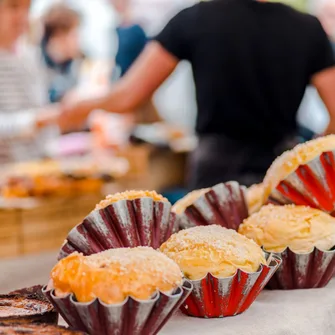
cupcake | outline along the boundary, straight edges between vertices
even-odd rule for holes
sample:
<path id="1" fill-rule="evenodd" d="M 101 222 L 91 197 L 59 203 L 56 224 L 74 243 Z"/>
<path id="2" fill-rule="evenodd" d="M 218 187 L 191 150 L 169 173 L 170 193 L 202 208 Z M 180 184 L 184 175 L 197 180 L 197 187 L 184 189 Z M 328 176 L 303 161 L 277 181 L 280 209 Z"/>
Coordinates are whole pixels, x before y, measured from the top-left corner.
<path id="1" fill-rule="evenodd" d="M 263 247 L 265 251 L 274 253 L 282 258 L 282 264 L 281 266 L 269 283 L 269 287 L 275 289 L 283 289 L 316 288 L 326 286 L 335 273 L 335 252 L 333 248 L 335 245 L 335 219 L 322 211 L 303 206 L 296 206 L 292 205 L 280 206 L 267 205 L 244 221 L 240 227 L 238 232 L 252 239 L 259 245 Z"/>
<path id="2" fill-rule="evenodd" d="M 261 184 L 257 184 L 253 185 L 247 189 L 246 196 L 248 206 L 249 214 L 254 214 L 252 213 L 258 212 L 263 205 L 263 199 L 264 187 L 262 183 Z"/>
<path id="3" fill-rule="evenodd" d="M 52 270 L 50 283 L 44 292 L 70 326 L 75 329 L 80 330 L 92 335 L 135 334 L 156 334 L 185 299 L 191 289 L 191 284 L 184 280 L 181 272 L 177 264 L 163 254 L 148 247 L 112 249 L 89 256 L 75 253 L 61 260 Z"/>
<path id="4" fill-rule="evenodd" d="M 236 182 L 229 182 L 217 185 L 213 187 L 192 192 L 175 204 L 172 209 L 179 217 L 181 228 L 187 228 L 204 225 L 213 225 L 213 224 L 236 230 L 238 226 L 248 215 L 248 209 L 245 194 L 245 188 L 241 186 Z"/>
<path id="5" fill-rule="evenodd" d="M 335 209 L 335 189 L 334 185 L 335 179 L 335 159 L 334 155 L 335 145 L 335 134 L 330 136 L 322 137 L 297 146 L 292 150 L 286 152 L 276 159 L 268 171 L 263 182 L 264 186 L 263 202 L 273 202 L 281 204 L 289 204 L 304 205 L 316 208 L 332 214 Z"/>
<path id="6" fill-rule="evenodd" d="M 108 196 L 97 205 L 95 209 L 81 223 L 71 230 L 60 252 L 59 259 L 63 258 L 75 251 L 88 255 L 113 248 L 147 246 L 157 249 L 165 241 L 177 230 L 178 224 L 176 214 L 171 212 L 171 204 L 162 196 L 153 191 L 128 191 Z"/>
<path id="7" fill-rule="evenodd" d="M 22 289 L 8 294 L 0 295 L 0 322 L 2 325 L 9 324 L 30 324 L 34 323 L 57 324 L 58 320 L 58 313 L 44 296 L 42 292 L 42 286 L 34 286 L 34 287 Z"/>
<path id="8" fill-rule="evenodd" d="M 181 308 L 184 313 L 190 316 L 209 318 L 216 318 L 236 315 L 242 313 L 251 305 L 278 267 L 281 259 L 274 257 L 267 266 L 266 256 L 262 249 L 253 241 L 239 234 L 235 231 L 216 225 L 211 226 L 201 226 L 183 230 L 173 236 L 161 246 L 160 250 L 179 265 L 186 278 L 190 279 L 193 285 L 193 291 L 183 304 Z"/>

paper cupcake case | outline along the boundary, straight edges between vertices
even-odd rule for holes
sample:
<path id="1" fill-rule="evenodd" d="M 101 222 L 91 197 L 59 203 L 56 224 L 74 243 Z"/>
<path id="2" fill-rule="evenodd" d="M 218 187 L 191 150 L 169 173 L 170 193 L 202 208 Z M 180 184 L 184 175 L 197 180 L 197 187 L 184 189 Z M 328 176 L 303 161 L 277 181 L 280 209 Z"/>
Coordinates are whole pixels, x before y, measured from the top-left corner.
<path id="1" fill-rule="evenodd" d="M 227 183 L 222 183 L 215 186 L 196 200 L 193 204 L 186 208 L 183 214 L 179 215 L 180 223 L 181 228 L 189 228 L 195 226 L 216 224 L 227 228 L 236 230 L 243 220 L 248 217 L 248 209 L 245 192 L 246 192 L 246 188 L 240 185 L 236 182 L 229 182 Z"/>
<path id="2" fill-rule="evenodd" d="M 128 297 L 123 303 L 108 305 L 97 299 L 89 303 L 81 303 L 77 302 L 72 294 L 64 297 L 56 297 L 53 290 L 48 290 L 45 286 L 43 292 L 58 311 L 71 328 L 83 331 L 91 335 L 152 335 L 157 334 L 166 323 L 172 315 L 180 306 L 190 293 L 192 289 L 192 285 L 189 281 L 185 280 L 182 286 L 177 289 L 173 294 L 169 295 L 159 292 L 152 299 L 145 301 L 141 301 Z"/>
<path id="3" fill-rule="evenodd" d="M 288 248 L 281 253 L 274 254 L 282 259 L 282 263 L 278 270 L 270 280 L 267 286 L 270 289 L 283 290 L 298 289 L 321 288 L 326 286 L 335 274 L 335 250 L 329 251 L 322 251 L 316 248 L 312 252 L 304 254 L 297 254 Z"/>
<path id="4" fill-rule="evenodd" d="M 280 204 L 289 204 L 304 205 L 319 209 L 334 215 L 335 207 L 335 151 L 323 153 L 312 161 L 305 165 L 301 165 L 298 169 L 281 182 L 271 194 L 268 201 Z"/>
<path id="5" fill-rule="evenodd" d="M 76 251 L 89 255 L 113 248 L 128 247 L 149 246 L 156 249 L 174 233 L 178 230 L 178 220 L 176 214 L 171 212 L 171 204 L 168 202 L 158 201 L 154 201 L 150 198 L 140 198 L 133 200 L 121 200 L 110 205 L 103 209 L 93 211 L 85 218 L 83 222 L 72 229 L 68 235 L 65 243 L 61 249 L 59 259 L 63 258 Z"/>
<path id="6" fill-rule="evenodd" d="M 218 278 L 210 274 L 200 280 L 195 280 L 191 281 L 193 285 L 192 292 L 182 305 L 181 309 L 184 314 L 195 317 L 204 318 L 221 318 L 240 314 L 247 310 L 257 297 L 281 264 L 280 258 L 274 255 L 269 265 L 262 265 L 258 272 L 248 273 L 238 270 L 234 276 L 227 278 Z"/>

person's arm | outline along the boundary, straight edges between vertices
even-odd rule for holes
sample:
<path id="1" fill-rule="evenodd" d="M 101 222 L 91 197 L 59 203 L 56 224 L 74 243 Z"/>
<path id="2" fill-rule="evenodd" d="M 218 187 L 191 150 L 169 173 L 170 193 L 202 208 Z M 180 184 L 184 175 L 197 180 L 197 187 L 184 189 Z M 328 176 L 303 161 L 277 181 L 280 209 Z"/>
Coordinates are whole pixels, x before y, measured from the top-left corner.
<path id="1" fill-rule="evenodd" d="M 328 111 L 330 119 L 328 126 L 325 132 L 325 135 L 330 134 L 335 134 L 335 67 L 332 67 L 321 72 L 315 75 L 312 79 L 312 83 L 316 88 Z"/>
<path id="2" fill-rule="evenodd" d="M 47 107 L 42 111 L 35 111 L 31 110 L 25 111 L 18 111 L 10 113 L 6 112 L 0 112 L 0 139 L 6 140 L 9 139 L 21 138 L 29 136 L 33 136 L 39 128 L 42 128 L 50 124 L 55 124 L 59 115 L 58 109 L 54 107 Z"/>
<path id="3" fill-rule="evenodd" d="M 145 49 L 126 74 L 111 89 L 107 94 L 99 98 L 74 103 L 70 101 L 64 103 L 62 115 L 59 122 L 62 128 L 77 126 L 83 123 L 91 111 L 97 109 L 101 109 L 115 113 L 123 113 L 135 110 L 149 100 L 153 94 L 174 70 L 180 60 L 189 59 L 191 51 L 190 42 L 193 31 L 194 17 L 194 10 L 190 8 L 182 11 L 174 17 L 154 40 L 148 43 Z"/>
<path id="4" fill-rule="evenodd" d="M 97 98 L 85 100 L 79 102 L 65 101 L 63 105 L 63 113 L 60 119 L 60 124 L 63 129 L 81 124 L 85 121 L 91 111 L 99 109 L 115 113 L 124 113 L 133 111 L 137 107 L 142 105 L 149 100 L 155 91 L 174 70 L 178 63 L 178 59 L 169 53 L 158 43 L 154 41 L 148 44 L 145 49 L 128 72 L 113 86 L 109 92 Z"/>
<path id="5" fill-rule="evenodd" d="M 313 50 L 312 49 L 313 55 L 311 67 L 311 83 L 315 86 L 329 113 L 330 121 L 325 133 L 326 134 L 335 133 L 335 58 L 331 44 L 320 22 L 316 19 L 316 21 Z"/>

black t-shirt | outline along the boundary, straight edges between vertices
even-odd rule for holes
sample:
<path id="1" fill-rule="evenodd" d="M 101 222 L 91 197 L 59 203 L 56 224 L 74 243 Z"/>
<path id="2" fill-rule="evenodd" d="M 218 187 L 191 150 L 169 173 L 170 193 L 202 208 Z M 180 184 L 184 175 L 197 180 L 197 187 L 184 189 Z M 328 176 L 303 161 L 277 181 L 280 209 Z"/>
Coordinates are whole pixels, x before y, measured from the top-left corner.
<path id="1" fill-rule="evenodd" d="M 200 3 L 181 12 L 170 21 L 156 39 L 163 47 L 180 60 L 187 60 L 191 62 L 196 86 L 198 108 L 197 129 L 198 134 L 223 134 L 235 139 L 269 141 L 278 142 L 285 136 L 296 131 L 296 115 L 306 87 L 314 74 L 334 65 L 334 57 L 330 43 L 319 21 L 315 17 L 300 13 L 289 7 L 278 3 L 263 3 L 252 0 L 215 0 L 210 2 Z"/>

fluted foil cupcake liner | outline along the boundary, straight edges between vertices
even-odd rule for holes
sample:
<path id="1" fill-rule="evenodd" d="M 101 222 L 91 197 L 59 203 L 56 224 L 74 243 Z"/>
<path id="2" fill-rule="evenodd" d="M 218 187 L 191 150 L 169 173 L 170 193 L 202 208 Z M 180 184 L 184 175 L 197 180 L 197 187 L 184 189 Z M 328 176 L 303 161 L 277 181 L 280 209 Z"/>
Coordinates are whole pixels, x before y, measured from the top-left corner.
<path id="1" fill-rule="evenodd" d="M 188 228 L 201 225 L 211 225 L 213 224 L 220 225 L 229 229 L 237 230 L 238 226 L 242 223 L 244 219 L 248 217 L 248 208 L 246 198 L 246 188 L 240 185 L 236 182 L 220 183 L 213 187 L 207 192 L 200 197 L 179 216 L 180 224 L 181 228 Z"/>
<path id="2" fill-rule="evenodd" d="M 159 292 L 154 295 L 151 300 L 143 301 L 138 300 L 128 297 L 123 303 L 108 305 L 97 299 L 89 303 L 83 303 L 77 302 L 73 294 L 62 297 L 56 297 L 53 290 L 48 290 L 45 286 L 43 292 L 71 328 L 85 332 L 91 335 L 152 335 L 157 334 L 188 296 L 192 290 L 192 285 L 190 281 L 185 280 L 182 286 L 177 289 L 173 294 L 169 295 Z"/>
<path id="3" fill-rule="evenodd" d="M 335 151 L 331 152 L 325 152 L 307 164 L 299 166 L 297 170 L 291 174 L 276 187 L 272 192 L 268 201 L 283 205 L 284 204 L 306 205 L 329 213 L 334 215 L 335 207 Z"/>
<path id="4" fill-rule="evenodd" d="M 247 310 L 257 297 L 281 264 L 281 259 L 274 255 L 269 265 L 261 265 L 258 272 L 248 273 L 238 270 L 234 276 L 226 278 L 218 278 L 210 274 L 200 280 L 195 280 L 191 281 L 193 285 L 192 292 L 182 305 L 181 309 L 184 314 L 195 317 L 204 318 L 220 318 L 232 316 L 240 314 Z"/>
<path id="5" fill-rule="evenodd" d="M 321 288 L 326 286 L 335 274 L 335 250 L 327 251 L 322 251 L 316 248 L 312 251 L 310 253 L 298 254 L 287 248 L 286 250 L 280 253 L 275 253 L 276 256 L 282 258 L 282 263 L 278 270 L 270 280 L 267 286 L 269 289 L 284 290 L 298 289 Z"/>
<path id="6" fill-rule="evenodd" d="M 76 251 L 89 255 L 113 248 L 128 247 L 149 246 L 156 249 L 174 233 L 178 231 L 178 222 L 176 214 L 171 211 L 171 204 L 168 202 L 158 201 L 154 201 L 150 198 L 141 198 L 133 200 L 121 200 L 110 205 L 105 208 L 93 211 L 85 218 L 83 222 L 71 230 L 59 254 L 59 260 Z"/>

